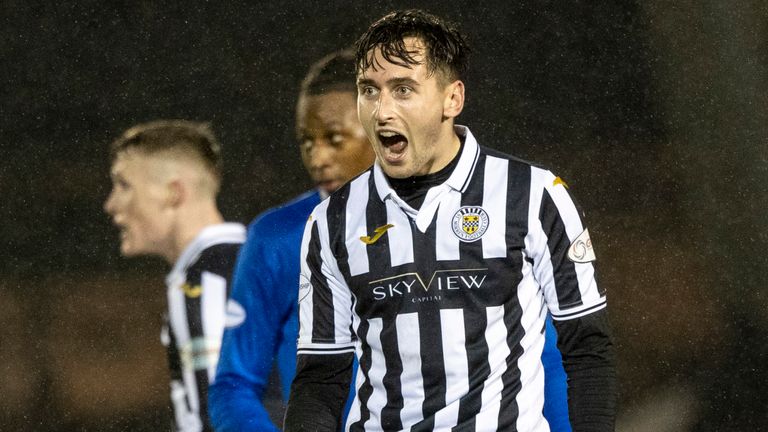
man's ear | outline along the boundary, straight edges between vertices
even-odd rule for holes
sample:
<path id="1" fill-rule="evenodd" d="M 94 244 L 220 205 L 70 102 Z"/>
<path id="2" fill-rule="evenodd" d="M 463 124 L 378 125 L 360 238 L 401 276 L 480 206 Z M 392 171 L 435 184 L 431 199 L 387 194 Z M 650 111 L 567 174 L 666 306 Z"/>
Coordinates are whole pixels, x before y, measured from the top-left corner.
<path id="1" fill-rule="evenodd" d="M 168 181 L 166 185 L 167 193 L 167 204 L 173 208 L 177 208 L 181 206 L 188 197 L 187 196 L 188 192 L 183 182 L 179 178 L 175 178 Z"/>
<path id="2" fill-rule="evenodd" d="M 446 118 L 455 118 L 462 112 L 464 104 L 465 94 L 465 90 L 463 82 L 460 80 L 456 80 L 446 86 L 444 93 L 445 96 L 444 101 L 443 116 Z"/>

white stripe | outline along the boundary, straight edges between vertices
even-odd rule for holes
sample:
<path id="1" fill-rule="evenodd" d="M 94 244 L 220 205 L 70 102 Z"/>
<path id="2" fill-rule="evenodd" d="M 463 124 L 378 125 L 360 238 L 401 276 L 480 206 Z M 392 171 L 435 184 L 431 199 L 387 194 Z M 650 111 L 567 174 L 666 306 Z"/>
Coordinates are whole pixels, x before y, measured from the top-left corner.
<path id="1" fill-rule="evenodd" d="M 300 325 L 298 339 L 298 346 L 309 345 L 312 341 L 313 313 L 313 292 L 314 288 L 311 283 L 311 272 L 306 261 L 308 253 L 308 249 L 311 238 L 312 230 L 312 226 L 317 217 L 318 209 L 310 216 L 312 218 L 306 223 L 301 245 L 300 260 L 300 268 L 298 297 L 299 307 L 299 319 Z"/>
<path id="2" fill-rule="evenodd" d="M 370 174 L 367 172 L 354 180 L 350 185 L 350 194 L 346 204 L 346 245 L 348 253 L 348 260 L 350 275 L 355 276 L 369 272 L 369 267 L 368 256 L 366 252 L 366 245 L 360 239 L 361 236 L 367 236 L 366 229 L 367 225 L 366 218 L 366 207 L 369 197 L 369 190 L 368 179 Z"/>
<path id="3" fill-rule="evenodd" d="M 201 315 L 202 325 L 207 351 L 206 356 L 208 360 L 207 365 L 209 382 L 214 380 L 225 323 L 227 294 L 226 289 L 227 284 L 226 279 L 216 274 L 205 271 L 203 271 L 201 277 L 202 294 L 201 295 Z"/>
<path id="4" fill-rule="evenodd" d="M 520 372 L 521 390 L 516 397 L 519 412 L 517 420 L 517 430 L 548 431 L 548 426 L 542 415 L 544 400 L 544 372 L 541 357 L 545 339 L 545 335 L 541 333 L 546 315 L 546 309 L 542 308 L 543 298 L 538 286 L 532 278 L 530 265 L 522 259 L 522 279 L 517 288 L 517 295 L 523 312 L 520 323 L 525 333 L 520 343 L 524 351 L 516 363 Z"/>
<path id="5" fill-rule="evenodd" d="M 199 412 L 199 401 L 194 369 L 188 364 L 191 360 L 190 341 L 190 334 L 187 320 L 185 295 L 179 285 L 170 286 L 168 290 L 169 312 L 169 320 L 171 328 L 181 360 L 182 383 L 185 389 L 190 406 L 191 411 L 195 412 Z M 181 283 L 185 283 L 182 279 Z"/>
<path id="6" fill-rule="evenodd" d="M 485 165 L 483 199 L 482 207 L 489 215 L 489 226 L 482 238 L 483 258 L 503 258 L 507 256 L 507 249 L 505 233 L 506 229 L 506 215 L 508 172 L 509 161 L 487 155 Z"/>
<path id="7" fill-rule="evenodd" d="M 443 261 L 460 260 L 460 255 L 459 251 L 460 239 L 453 233 L 452 224 L 453 217 L 461 205 L 461 195 L 458 191 L 453 190 L 445 194 L 438 210 L 436 225 L 436 260 Z"/>
<path id="8" fill-rule="evenodd" d="M 467 351 L 466 353 L 463 309 L 445 309 L 440 311 L 441 319 L 441 328 L 444 364 L 444 369 L 446 373 L 446 407 L 435 414 L 435 429 L 445 428 L 449 429 L 457 424 L 461 397 L 469 391 Z"/>
<path id="9" fill-rule="evenodd" d="M 393 200 L 386 200 L 385 203 L 387 211 L 387 223 L 395 225 L 387 231 L 391 261 L 391 267 L 414 262 L 412 236 L 410 221 L 408 217 Z"/>
<path id="10" fill-rule="evenodd" d="M 381 411 L 385 407 L 387 400 L 386 390 L 383 384 L 383 380 L 386 370 L 385 360 L 383 354 L 381 340 L 381 333 L 383 326 L 382 318 L 369 319 L 369 328 L 366 339 L 370 346 L 371 350 L 371 367 L 368 373 L 369 381 L 372 388 L 372 393 L 368 401 L 367 406 L 370 412 L 370 418 L 364 423 L 364 430 L 381 430 Z"/>
<path id="11" fill-rule="evenodd" d="M 506 360 L 510 353 L 506 340 L 507 336 L 507 330 L 504 321 L 504 306 L 486 307 L 487 323 L 485 337 L 489 352 L 488 359 L 491 372 L 485 382 L 481 397 L 482 407 L 476 418 L 476 430 L 496 430 L 498 426 L 498 419 L 500 411 L 501 393 L 503 389 L 502 375 L 507 369 Z"/>
<path id="12" fill-rule="evenodd" d="M 400 377 L 402 396 L 406 402 L 400 414 L 403 427 L 405 429 L 423 419 L 422 407 L 425 396 L 423 385 L 421 353 L 420 348 L 421 344 L 417 312 L 398 315 L 396 319 L 397 334 L 400 357 L 403 366 L 403 370 Z"/>

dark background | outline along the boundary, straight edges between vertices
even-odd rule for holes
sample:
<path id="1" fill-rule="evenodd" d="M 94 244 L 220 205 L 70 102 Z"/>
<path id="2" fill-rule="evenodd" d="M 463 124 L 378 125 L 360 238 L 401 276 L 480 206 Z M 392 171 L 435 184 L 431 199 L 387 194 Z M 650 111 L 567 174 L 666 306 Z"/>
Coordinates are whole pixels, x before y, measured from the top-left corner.
<path id="1" fill-rule="evenodd" d="M 166 365 L 159 339 L 166 266 L 156 259 L 120 259 L 116 235 L 101 207 L 109 189 L 107 144 L 129 125 L 162 117 L 209 121 L 225 146 L 225 182 L 219 204 L 228 219 L 244 222 L 310 187 L 292 135 L 294 102 L 300 80 L 311 62 L 352 42 L 374 19 L 395 8 L 419 6 L 460 23 L 474 49 L 467 85 L 467 105 L 458 123 L 467 124 L 481 143 L 545 165 L 565 179 L 587 214 L 598 257 L 599 282 L 609 290 L 610 310 L 619 355 L 620 431 L 721 431 L 768 430 L 768 410 L 765 403 L 768 315 L 766 284 L 768 231 L 768 5 L 756 0 L 734 4 L 714 0 L 667 2 L 481 2 L 307 2 L 40 2 L 9 0 L 0 2 L 0 258 L 0 430 L 75 431 L 162 431 L 168 423 Z"/>

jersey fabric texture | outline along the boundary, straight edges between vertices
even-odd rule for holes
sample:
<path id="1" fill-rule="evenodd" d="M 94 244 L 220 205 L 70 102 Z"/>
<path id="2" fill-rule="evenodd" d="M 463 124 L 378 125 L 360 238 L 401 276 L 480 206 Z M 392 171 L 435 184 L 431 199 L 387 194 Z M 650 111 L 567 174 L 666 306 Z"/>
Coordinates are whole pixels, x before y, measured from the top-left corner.
<path id="1" fill-rule="evenodd" d="M 548 311 L 555 320 L 570 320 L 605 308 L 605 295 L 595 283 L 591 241 L 564 183 L 550 172 L 504 154 L 479 146 L 468 129 L 457 125 L 456 132 L 466 140 L 456 167 L 446 182 L 430 189 L 419 211 L 412 208 L 392 190 L 378 163 L 315 208 L 303 235 L 299 303 L 300 329 L 297 354 L 318 356 L 355 351 L 361 365 L 356 377 L 357 396 L 345 428 L 352 431 L 417 430 L 550 431 L 550 425 L 543 415 L 546 379 L 542 360 Z"/>
<path id="2" fill-rule="evenodd" d="M 168 307 L 165 324 L 161 338 L 167 349 L 171 376 L 171 398 L 174 414 L 174 430 L 182 432 L 212 431 L 208 416 L 207 399 L 209 382 L 213 379 L 216 370 L 224 324 L 229 283 L 238 251 L 245 239 L 245 226 L 234 223 L 225 223 L 205 227 L 185 249 L 166 278 Z"/>
<path id="3" fill-rule="evenodd" d="M 298 330 L 297 305 L 299 254 L 302 234 L 308 215 L 320 201 L 319 192 L 308 192 L 279 208 L 270 210 L 257 217 L 249 226 L 247 240 L 242 249 L 236 265 L 232 291 L 228 305 L 228 319 L 218 371 L 209 396 L 212 421 L 218 431 L 278 431 L 263 404 L 262 399 L 275 359 L 279 373 L 283 396 L 287 400 L 296 365 L 296 341 Z"/>

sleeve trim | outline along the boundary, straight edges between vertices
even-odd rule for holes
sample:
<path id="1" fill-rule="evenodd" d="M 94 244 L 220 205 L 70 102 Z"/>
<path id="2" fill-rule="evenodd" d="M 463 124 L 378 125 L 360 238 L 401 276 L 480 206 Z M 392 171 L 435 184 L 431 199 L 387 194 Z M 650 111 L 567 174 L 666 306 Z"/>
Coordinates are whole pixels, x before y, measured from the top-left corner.
<path id="1" fill-rule="evenodd" d="M 559 321 L 564 321 L 573 319 L 585 316 L 597 311 L 605 308 L 607 304 L 606 298 L 602 297 L 600 302 L 596 304 L 583 309 L 578 310 L 566 313 L 560 313 L 558 314 L 552 313 L 552 319 Z"/>
<path id="2" fill-rule="evenodd" d="M 299 347 L 297 350 L 297 355 L 303 354 L 312 355 L 327 355 L 349 353 L 354 353 L 355 347 L 351 345 L 346 346 L 311 346 Z"/>

